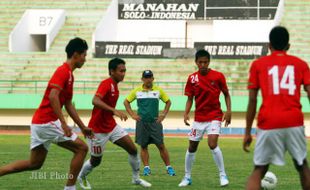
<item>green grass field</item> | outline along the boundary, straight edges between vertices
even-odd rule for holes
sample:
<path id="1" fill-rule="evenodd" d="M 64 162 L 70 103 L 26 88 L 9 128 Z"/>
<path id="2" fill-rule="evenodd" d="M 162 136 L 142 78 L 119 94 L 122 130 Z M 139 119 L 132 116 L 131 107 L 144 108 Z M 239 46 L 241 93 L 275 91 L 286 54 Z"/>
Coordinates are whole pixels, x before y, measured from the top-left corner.
<path id="1" fill-rule="evenodd" d="M 186 189 L 208 189 L 212 190 L 223 189 L 239 190 L 244 189 L 245 182 L 253 167 L 252 162 L 254 142 L 250 155 L 242 151 L 242 138 L 221 138 L 219 143 L 224 155 L 225 165 L 230 182 L 229 186 L 223 188 L 219 187 L 218 171 L 217 170 L 211 154 L 207 146 L 206 140 L 202 141 L 196 155 L 196 159 L 192 173 L 193 184 Z M 26 172 L 4 176 L 0 178 L 0 190 L 13 190 L 48 189 L 50 190 L 63 189 L 66 179 L 66 174 L 68 170 L 72 154 L 56 145 L 52 145 L 44 165 L 40 170 Z M 131 170 L 127 160 L 128 156 L 124 151 L 115 145 L 109 143 L 104 155 L 102 164 L 93 171 L 89 176 L 93 189 L 143 189 L 142 187 L 136 186 L 131 184 Z M 151 189 L 161 190 L 170 189 L 168 190 L 179 189 L 178 184 L 181 180 L 184 174 L 184 157 L 188 142 L 187 138 L 166 138 L 165 142 L 170 154 L 171 162 L 177 173 L 177 176 L 171 177 L 166 174 L 164 165 L 155 146 L 150 145 L 150 164 L 152 171 L 152 176 L 142 177 L 152 183 Z M 25 135 L 0 135 L 0 166 L 19 159 L 28 159 L 29 153 L 29 136 Z M 286 190 L 297 190 L 301 189 L 298 176 L 296 171 L 289 156 L 287 154 L 287 163 L 285 167 L 271 166 L 270 169 L 278 176 L 278 184 L 277 189 Z M 38 179 L 31 179 L 31 175 L 36 175 Z"/>

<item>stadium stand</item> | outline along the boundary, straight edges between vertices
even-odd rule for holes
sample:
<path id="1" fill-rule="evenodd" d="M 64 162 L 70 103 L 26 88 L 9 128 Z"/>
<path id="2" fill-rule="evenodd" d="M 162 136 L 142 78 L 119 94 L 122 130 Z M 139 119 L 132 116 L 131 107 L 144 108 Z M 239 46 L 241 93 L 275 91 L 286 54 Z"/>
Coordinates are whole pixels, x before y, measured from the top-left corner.
<path id="1" fill-rule="evenodd" d="M 292 0 L 286 0 L 285 3 L 285 12 L 282 23 L 285 26 L 290 30 L 291 36 L 291 46 L 290 53 L 291 53 L 302 58 L 308 62 L 309 65 L 310 59 L 310 51 L 309 47 L 310 41 L 309 24 L 307 23 L 310 23 L 310 1 L 306 1 L 300 0 L 296 1 Z"/>
<path id="2" fill-rule="evenodd" d="M 29 80 L 46 80 L 50 77 L 51 73 L 64 59 L 64 48 L 68 40 L 76 36 L 84 38 L 91 44 L 92 33 L 95 28 L 97 23 L 103 15 L 105 10 L 109 6 L 110 0 L 102 0 L 98 1 L 94 0 L 88 1 L 62 1 L 58 0 L 54 1 L 50 0 L 46 1 L 21 1 L 15 0 L 6 2 L 2 0 L 0 3 L 0 71 L 1 73 L 0 80 L 20 81 Z M 9 53 L 8 48 L 9 35 L 12 30 L 26 9 L 65 9 L 67 16 L 65 25 L 56 38 L 49 52 L 45 53 L 46 52 Z M 27 83 L 22 83 L 14 84 L 10 83 L 14 85 L 24 85 Z M 86 80 L 87 75 L 81 80 Z M 96 73 L 94 70 L 88 72 Z M 14 93 L 14 91 L 7 91 L 10 93 Z M 1 86 L 5 85 L 3 81 Z M 2 93 L 6 91 L 2 89 Z M 91 78 L 87 80 L 94 80 Z M 93 61 L 89 61 L 90 64 Z M 92 57 L 90 52 L 90 57 Z"/>
<path id="3" fill-rule="evenodd" d="M 93 57 L 92 38 L 93 31 L 108 7 L 112 0 L 85 0 L 81 1 L 71 0 L 64 1 L 58 0 L 45 0 L 47 1 L 33 0 L 24 1 L 16 0 L 9 1 L 0 1 L 0 95 L 4 103 L 1 104 L 0 109 L 35 109 L 44 90 L 48 79 L 57 66 L 65 59 L 64 48 L 69 39 L 78 36 L 86 39 L 91 48 L 88 52 L 87 62 L 83 68 L 75 72 L 75 92 L 78 100 L 77 107 L 83 110 L 90 109 L 89 101 L 97 87 L 99 81 L 108 76 L 107 69 L 108 58 L 101 59 Z M 9 35 L 12 30 L 26 9 L 57 9 L 66 9 L 66 20 L 64 25 L 55 39 L 48 52 L 9 52 L 8 47 Z M 122 96 L 120 102 L 129 91 L 140 82 L 141 74 L 142 70 L 147 69 L 153 70 L 156 81 L 161 86 L 178 102 L 184 102 L 184 97 L 182 97 L 184 86 L 188 75 L 196 70 L 193 59 L 167 59 L 163 58 L 159 59 L 139 59 L 127 58 L 127 74 L 124 82 L 120 84 Z M 284 16 L 281 23 L 289 29 L 291 34 L 291 48 L 290 52 L 310 62 L 310 34 L 308 31 L 310 20 L 310 1 L 298 0 L 286 0 Z M 233 111 L 238 112 L 245 112 L 245 108 L 246 82 L 248 75 L 248 71 L 251 60 L 212 60 L 211 67 L 221 71 L 226 75 L 233 97 L 234 104 Z M 183 104 L 173 103 L 172 111 L 181 111 L 185 108 Z M 310 113 L 309 105 L 306 105 L 305 111 Z M 17 105 L 22 97 L 25 103 Z"/>
<path id="4" fill-rule="evenodd" d="M 49 0 L 44 2 L 35 0 L 24 2 L 13 0 L 14 1 L 0 2 L 0 16 L 1 20 L 0 27 L 0 71 L 2 74 L 0 80 L 5 80 L 20 81 L 14 86 L 24 86 L 28 82 L 22 83 L 21 81 L 37 80 L 42 81 L 46 80 L 50 77 L 51 73 L 64 59 L 64 48 L 68 40 L 75 36 L 79 36 L 87 40 L 90 46 L 93 32 L 98 22 L 109 5 L 110 0 L 99 1 L 95 0 L 87 1 L 82 1 L 78 3 L 73 0 L 64 2 L 59 0 L 53 1 Z M 8 38 L 9 34 L 25 10 L 30 9 L 65 9 L 67 16 L 65 24 L 55 39 L 49 51 L 49 52 L 8 53 Z M 141 71 L 145 69 L 153 69 L 157 82 L 185 82 L 187 75 L 195 70 L 195 66 L 192 59 L 126 59 L 128 71 L 125 81 L 129 82 L 123 84 L 125 89 L 129 89 L 132 81 L 139 82 L 140 80 Z M 310 49 L 305 47 L 309 46 L 310 34 L 307 30 L 305 23 L 309 23 L 310 19 L 310 2 L 300 0 L 296 1 L 288 0 L 285 3 L 285 12 L 282 24 L 286 26 L 290 29 L 292 37 L 291 44 L 292 42 L 291 52 L 303 58 L 309 62 L 310 58 Z M 243 95 L 250 61 L 248 60 L 213 60 L 211 67 L 222 71 L 227 77 L 229 83 L 236 95 Z M 103 77 L 107 77 L 106 68 L 107 59 L 98 59 L 92 57 L 92 51 L 89 51 L 88 61 L 82 70 L 76 71 L 76 80 L 85 81 L 100 81 Z M 171 90 L 172 94 L 181 95 L 183 89 L 175 91 Z M 167 89 L 171 86 L 164 84 Z M 172 89 L 175 89 L 175 85 L 172 85 Z M 2 82 L 1 86 L 5 85 Z M 14 94 L 14 91 L 9 92 Z"/>

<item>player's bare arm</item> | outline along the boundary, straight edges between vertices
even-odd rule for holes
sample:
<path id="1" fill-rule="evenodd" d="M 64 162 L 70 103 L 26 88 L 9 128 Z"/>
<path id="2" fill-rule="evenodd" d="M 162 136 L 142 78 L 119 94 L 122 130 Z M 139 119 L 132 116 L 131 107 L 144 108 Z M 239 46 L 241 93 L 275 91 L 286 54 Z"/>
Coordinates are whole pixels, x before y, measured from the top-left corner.
<path id="1" fill-rule="evenodd" d="M 101 109 L 108 110 L 106 111 L 111 111 L 115 116 L 119 117 L 122 121 L 126 121 L 128 118 L 126 114 L 110 106 L 101 100 L 99 96 L 97 95 L 95 95 L 92 102 L 93 105 Z"/>
<path id="2" fill-rule="evenodd" d="M 168 113 L 171 106 L 171 101 L 169 100 L 165 103 L 165 107 L 162 113 L 160 113 L 158 117 L 156 122 L 161 123 L 165 118 Z"/>
<path id="3" fill-rule="evenodd" d="M 71 128 L 69 128 L 66 122 L 62 113 L 61 106 L 59 99 L 60 89 L 56 88 L 52 88 L 50 93 L 49 95 L 49 99 L 54 112 L 57 116 L 59 119 L 61 123 L 62 128 L 64 131 L 65 136 L 66 136 L 70 137 L 72 134 Z"/>
<path id="4" fill-rule="evenodd" d="M 186 104 L 184 115 L 184 121 L 185 125 L 189 126 L 190 125 L 189 122 L 190 118 L 189 115 L 193 102 L 193 96 L 188 96 L 188 98 Z"/>
<path id="5" fill-rule="evenodd" d="M 249 99 L 247 111 L 246 116 L 246 126 L 244 138 L 243 143 L 243 150 L 247 152 L 249 152 L 249 147 L 252 141 L 251 131 L 252 127 L 252 126 L 256 112 L 257 100 L 258 89 L 252 89 L 250 90 L 249 91 Z"/>
<path id="6" fill-rule="evenodd" d="M 224 113 L 223 121 L 225 121 L 225 125 L 223 126 L 227 127 L 228 127 L 228 126 L 231 122 L 231 98 L 228 90 L 223 92 L 225 99 L 226 107 L 227 109 L 225 115 Z"/>
<path id="7" fill-rule="evenodd" d="M 113 114 L 121 119 L 121 121 L 126 121 L 128 118 L 126 114 L 124 112 L 114 109 L 114 110 Z"/>
<path id="8" fill-rule="evenodd" d="M 94 135 L 91 129 L 85 126 L 85 125 L 82 121 L 78 115 L 76 110 L 71 101 L 72 100 L 65 102 L 65 106 L 66 110 L 70 116 L 73 120 L 79 127 L 84 136 L 89 137 L 87 138 L 92 138 Z"/>
<path id="9" fill-rule="evenodd" d="M 134 120 L 139 121 L 141 120 L 140 116 L 133 111 L 131 107 L 130 103 L 126 98 L 124 101 L 124 105 L 126 109 L 126 110 L 129 114 Z"/>

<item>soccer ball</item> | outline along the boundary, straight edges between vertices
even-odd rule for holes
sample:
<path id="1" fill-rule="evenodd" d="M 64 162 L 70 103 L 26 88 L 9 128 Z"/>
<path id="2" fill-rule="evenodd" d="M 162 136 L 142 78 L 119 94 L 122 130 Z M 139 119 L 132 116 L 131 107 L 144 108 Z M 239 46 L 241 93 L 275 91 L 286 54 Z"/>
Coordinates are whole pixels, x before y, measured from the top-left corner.
<path id="1" fill-rule="evenodd" d="M 267 190 L 272 190 L 276 188 L 277 182 L 277 178 L 275 174 L 269 171 L 267 171 L 264 177 L 261 181 L 261 185 L 262 189 Z"/>

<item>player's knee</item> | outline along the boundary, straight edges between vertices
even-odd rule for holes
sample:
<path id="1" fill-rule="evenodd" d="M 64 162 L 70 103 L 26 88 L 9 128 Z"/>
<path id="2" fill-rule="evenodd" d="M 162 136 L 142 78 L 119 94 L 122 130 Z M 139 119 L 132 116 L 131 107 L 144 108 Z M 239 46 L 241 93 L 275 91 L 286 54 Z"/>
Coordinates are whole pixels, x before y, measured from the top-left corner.
<path id="1" fill-rule="evenodd" d="M 254 167 L 254 171 L 252 172 L 258 172 L 260 176 L 261 180 L 265 175 L 268 170 L 269 166 L 270 165 L 255 165 Z"/>
<path id="2" fill-rule="evenodd" d="M 146 151 L 148 151 L 148 145 L 141 145 L 141 150 Z"/>
<path id="3" fill-rule="evenodd" d="M 87 145 L 83 143 L 84 144 L 80 144 L 79 148 L 79 152 L 86 154 L 87 154 L 88 150 L 88 146 Z"/>
<path id="4" fill-rule="evenodd" d="M 193 153 L 195 153 L 197 150 L 199 143 L 199 141 L 190 141 L 189 145 L 188 152 Z"/>
<path id="5" fill-rule="evenodd" d="M 94 167 L 96 167 L 100 165 L 101 161 L 102 160 L 97 160 L 91 163 L 93 164 L 90 164 Z"/>
<path id="6" fill-rule="evenodd" d="M 96 157 L 98 158 L 92 158 L 90 161 L 91 165 L 94 167 L 96 167 L 100 165 L 101 161 L 101 157 Z"/>
<path id="7" fill-rule="evenodd" d="M 134 148 L 128 151 L 129 154 L 134 156 L 138 154 L 138 152 L 136 148 Z"/>
<path id="8" fill-rule="evenodd" d="M 165 145 L 163 144 L 161 144 L 157 146 L 160 151 L 164 151 L 165 149 Z"/>
<path id="9" fill-rule="evenodd" d="M 124 149 L 128 152 L 127 153 L 134 156 L 138 154 L 138 151 L 136 146 L 132 144 L 133 145 L 129 146 L 126 148 Z M 142 149 L 142 146 L 141 147 Z"/>
<path id="10" fill-rule="evenodd" d="M 307 167 L 307 163 L 306 159 L 302 161 L 304 162 L 300 165 L 298 163 L 294 158 L 293 160 L 295 168 L 298 172 L 302 172 L 305 166 L 306 167 Z"/>
<path id="11" fill-rule="evenodd" d="M 209 142 L 208 145 L 211 150 L 213 150 L 218 146 L 216 142 Z"/>
<path id="12" fill-rule="evenodd" d="M 31 170 L 36 170 L 40 169 L 43 165 L 43 162 L 37 162 L 35 163 L 31 163 L 30 167 L 28 168 Z"/>
<path id="13" fill-rule="evenodd" d="M 193 153 L 195 153 L 197 151 L 197 147 L 191 147 L 191 145 L 188 149 L 188 152 Z"/>

